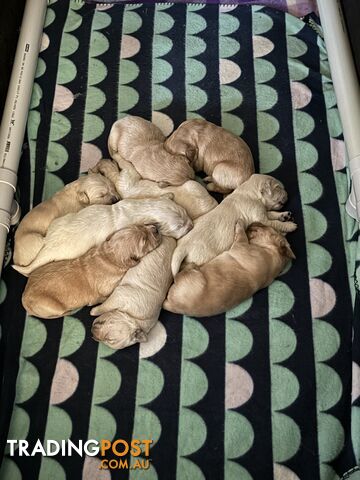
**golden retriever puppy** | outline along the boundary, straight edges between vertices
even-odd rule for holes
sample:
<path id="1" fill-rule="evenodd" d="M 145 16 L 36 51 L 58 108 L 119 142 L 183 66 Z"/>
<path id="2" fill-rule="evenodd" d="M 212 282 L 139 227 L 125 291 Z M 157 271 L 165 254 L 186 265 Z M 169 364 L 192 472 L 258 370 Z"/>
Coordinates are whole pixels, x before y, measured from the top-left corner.
<path id="1" fill-rule="evenodd" d="M 92 247 L 100 244 L 105 241 L 108 236 L 118 230 L 134 224 L 156 224 L 163 235 L 171 236 L 177 239 L 186 234 L 194 226 L 184 208 L 172 201 L 173 196 L 168 193 L 159 198 L 135 199 L 125 199 L 111 206 L 101 205 L 93 205 L 74 214 L 70 214 L 54 220 L 51 224 L 44 239 L 44 244 L 34 261 L 25 267 L 12 266 L 23 275 L 29 275 L 32 271 L 49 262 L 79 257 Z"/>
<path id="2" fill-rule="evenodd" d="M 241 223 L 236 223 L 235 237 L 231 248 L 200 267 L 188 264 L 184 270 L 177 274 L 164 303 L 164 308 L 172 312 L 199 317 L 217 315 L 235 307 L 261 289 L 268 286 L 284 269 L 288 262 L 295 257 L 286 239 L 274 229 L 259 223 L 251 224 L 246 235 Z"/>
<path id="3" fill-rule="evenodd" d="M 284 233 L 293 231 L 297 228 L 296 224 L 290 221 L 292 215 L 288 212 L 277 212 L 287 200 L 287 194 L 282 184 L 274 178 L 268 175 L 254 174 L 245 182 L 236 189 L 229 195 L 214 209 L 196 220 L 192 231 L 179 241 L 172 260 L 172 270 L 174 277 L 180 269 L 182 262 L 201 265 L 209 261 L 221 253 L 230 248 L 233 240 L 234 230 L 236 222 L 240 221 L 245 230 L 253 222 L 260 222 L 277 230 Z"/>
<path id="4" fill-rule="evenodd" d="M 173 238 L 163 237 L 161 245 L 143 258 L 137 266 L 129 270 L 107 300 L 101 305 L 94 307 L 91 311 L 91 315 L 100 315 L 94 322 L 92 328 L 93 338 L 104 343 L 110 347 L 116 349 L 124 348 L 138 342 L 147 341 L 147 333 L 151 330 L 158 320 L 162 306 L 168 290 L 173 280 L 170 267 L 171 259 L 176 243 Z"/>
<path id="5" fill-rule="evenodd" d="M 121 198 L 133 198 L 158 197 L 166 193 L 173 193 L 175 202 L 185 208 L 190 218 L 193 220 L 203 215 L 217 206 L 217 202 L 200 183 L 194 180 L 188 180 L 183 185 L 161 188 L 157 182 L 143 179 L 141 177 L 132 164 L 124 160 L 120 160 L 116 163 L 110 160 L 102 159 L 92 170 L 100 173 L 108 178 L 113 182 Z M 121 168 L 119 173 L 118 165 Z"/>
<path id="6" fill-rule="evenodd" d="M 164 149 L 164 145 L 165 137 L 159 128 L 150 122 L 139 117 L 133 116 L 127 116 L 114 123 L 111 129 L 108 141 L 108 147 L 111 157 L 116 161 L 123 159 L 131 163 L 135 168 L 142 178 L 152 180 L 158 182 L 162 182 L 164 186 L 169 185 L 181 185 L 186 181 L 195 177 L 194 171 L 189 164 L 188 160 L 185 156 L 176 154 L 174 156 Z"/>
<path id="7" fill-rule="evenodd" d="M 165 145 L 166 150 L 173 154 L 181 154 L 186 156 L 191 161 L 190 165 L 197 171 L 203 171 L 209 176 L 205 178 L 208 190 L 223 193 L 229 193 L 240 185 L 250 177 L 254 172 L 254 164 L 252 154 L 247 144 L 242 139 L 228 131 L 212 123 L 202 119 L 193 119 L 183 122 L 173 134 L 166 140 Z"/>
<path id="8" fill-rule="evenodd" d="M 54 262 L 41 267 L 31 273 L 22 297 L 23 306 L 29 314 L 44 318 L 54 318 L 66 315 L 75 309 L 88 305 L 94 305 L 104 300 L 112 291 L 128 270 L 139 262 L 142 257 L 158 247 L 161 241 L 161 236 L 155 225 L 133 225 L 118 231 L 113 234 L 104 242 L 98 246 L 92 248 L 79 258 Z"/>
<path id="9" fill-rule="evenodd" d="M 35 207 L 23 218 L 18 227 L 15 234 L 15 244 L 13 261 L 17 265 L 25 266 L 32 262 L 42 247 L 45 235 L 50 224 L 54 219 L 65 215 L 69 213 L 75 213 L 88 206 L 94 204 L 111 204 L 120 199 L 112 182 L 101 174 L 89 173 L 72 182 L 56 193 L 49 199 L 41 203 Z"/>

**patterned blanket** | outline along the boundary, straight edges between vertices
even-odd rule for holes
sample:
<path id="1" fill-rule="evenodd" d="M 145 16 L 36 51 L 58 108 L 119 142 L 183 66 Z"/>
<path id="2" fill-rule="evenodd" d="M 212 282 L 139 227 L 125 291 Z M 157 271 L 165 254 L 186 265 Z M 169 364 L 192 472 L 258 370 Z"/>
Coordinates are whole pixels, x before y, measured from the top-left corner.
<path id="1" fill-rule="evenodd" d="M 27 316 L 20 305 L 25 279 L 9 268 L 5 269 L 0 292 L 0 316 L 2 325 L 0 439 L 25 439 L 32 448 L 37 440 L 111 440 L 152 439 L 149 469 L 134 469 L 137 457 L 123 456 L 130 468 L 99 469 L 101 456 L 41 456 L 11 455 L 7 446 L 0 473 L 1 480 L 153 479 L 300 480 L 336 480 L 358 465 L 360 454 L 360 355 L 352 343 L 353 336 L 360 344 L 354 309 L 354 278 L 358 225 L 344 213 L 348 187 L 342 131 L 321 32 L 290 15 L 264 7 L 172 4 L 97 6 L 69 0 L 51 0 L 49 5 L 29 117 L 27 139 L 20 169 L 20 200 L 24 213 L 96 163 L 107 151 L 107 137 L 113 121 L 127 114 L 140 115 L 157 123 L 167 135 L 185 119 L 201 116 L 243 137 L 251 146 L 258 170 L 281 179 L 289 193 L 288 209 L 292 211 L 300 228 L 288 237 L 298 258 L 272 285 L 226 314 L 200 320 L 163 312 L 147 343 L 117 352 L 91 340 L 89 308 L 85 308 L 65 318 L 47 321 Z M 108 449 L 104 459 L 118 461 L 118 457 Z"/>
<path id="2" fill-rule="evenodd" d="M 205 0 L 200 2 L 201 3 L 227 4 L 225 5 L 233 4 L 243 5 L 248 4 L 258 4 L 270 7 L 289 12 L 291 14 L 300 17 L 307 15 L 312 12 L 318 13 L 317 0 Z M 137 0 L 86 0 L 86 3 L 108 4 L 127 3 L 146 3 L 150 4 L 161 3 L 166 3 L 166 0 L 144 0 L 146 1 Z M 176 0 L 172 3 L 199 3 L 198 0 Z"/>

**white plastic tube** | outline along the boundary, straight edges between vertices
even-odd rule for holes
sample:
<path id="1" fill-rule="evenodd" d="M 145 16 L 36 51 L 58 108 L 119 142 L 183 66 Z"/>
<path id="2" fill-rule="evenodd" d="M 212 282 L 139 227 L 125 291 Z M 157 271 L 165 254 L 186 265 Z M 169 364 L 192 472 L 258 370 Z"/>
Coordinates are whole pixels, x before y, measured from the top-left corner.
<path id="1" fill-rule="evenodd" d="M 356 72 L 346 28 L 339 0 L 319 0 L 317 1 L 327 49 L 330 67 L 340 115 L 343 127 L 343 132 L 349 161 L 349 165 L 352 182 L 351 192 L 346 205 L 347 213 L 359 221 L 360 219 L 360 88 Z"/>
<path id="2" fill-rule="evenodd" d="M 39 51 L 47 5 L 47 0 L 27 0 L 25 9 L 9 86 L 0 129 L 0 277 L 2 268 L 7 236 L 10 224 L 10 213 L 17 182 L 17 173 L 25 130 Z"/>

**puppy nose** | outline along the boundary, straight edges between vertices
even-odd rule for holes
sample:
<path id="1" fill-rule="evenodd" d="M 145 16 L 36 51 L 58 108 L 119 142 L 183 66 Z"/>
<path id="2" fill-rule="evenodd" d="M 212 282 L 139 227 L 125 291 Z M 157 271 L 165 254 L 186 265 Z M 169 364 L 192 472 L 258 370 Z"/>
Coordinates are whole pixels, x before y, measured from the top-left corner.
<path id="1" fill-rule="evenodd" d="M 112 203 L 116 203 L 118 200 L 118 196 L 114 195 L 112 195 L 111 200 Z"/>

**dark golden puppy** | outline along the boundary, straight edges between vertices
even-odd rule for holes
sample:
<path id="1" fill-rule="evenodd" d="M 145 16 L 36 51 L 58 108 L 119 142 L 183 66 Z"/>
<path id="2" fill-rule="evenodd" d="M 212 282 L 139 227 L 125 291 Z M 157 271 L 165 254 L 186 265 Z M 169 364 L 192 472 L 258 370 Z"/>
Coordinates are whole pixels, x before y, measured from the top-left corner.
<path id="1" fill-rule="evenodd" d="M 212 123 L 202 119 L 194 119 L 183 122 L 178 128 L 165 142 L 165 149 L 174 154 L 181 154 L 187 157 L 195 171 L 204 171 L 209 176 L 204 179 L 208 182 L 207 190 L 223 193 L 229 193 L 240 185 L 250 177 L 254 172 L 254 167 L 253 158 L 250 149 L 242 139 L 228 131 Z"/>
<path id="2" fill-rule="evenodd" d="M 164 303 L 164 308 L 172 312 L 198 317 L 216 315 L 232 308 L 253 295 L 257 291 L 269 285 L 283 270 L 290 260 L 295 257 L 286 239 L 274 229 L 259 223 L 254 223 L 248 228 L 246 236 L 241 224 L 237 222 L 235 230 L 235 239 L 230 249 L 200 267 L 193 264 L 188 265 L 177 275 Z"/>
<path id="3" fill-rule="evenodd" d="M 117 284 L 129 269 L 137 264 L 143 256 L 155 249 L 161 243 L 161 236 L 157 229 L 154 225 L 134 225 L 115 232 L 101 245 L 92 248 L 79 258 L 55 262 L 42 266 L 31 273 L 22 298 L 23 305 L 29 314 L 44 318 L 53 318 L 65 315 L 75 309 L 88 305 L 93 305 L 104 301 L 112 292 Z"/>

